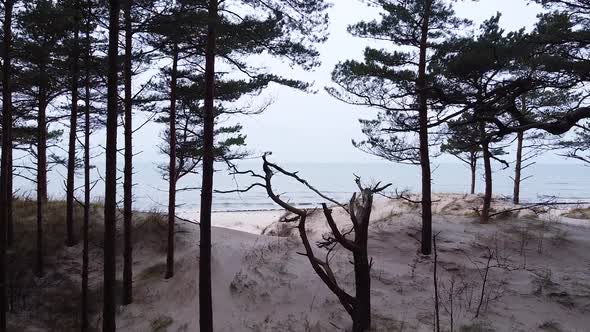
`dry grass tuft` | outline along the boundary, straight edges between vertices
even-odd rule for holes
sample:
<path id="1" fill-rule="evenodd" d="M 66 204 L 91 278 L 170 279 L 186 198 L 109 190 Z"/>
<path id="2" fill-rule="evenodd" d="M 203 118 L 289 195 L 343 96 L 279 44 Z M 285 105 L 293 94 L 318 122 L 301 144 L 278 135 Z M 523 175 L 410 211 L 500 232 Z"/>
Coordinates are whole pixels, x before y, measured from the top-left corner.
<path id="1" fill-rule="evenodd" d="M 579 208 L 577 209 L 573 209 L 565 214 L 563 215 L 566 217 L 576 219 L 589 220 L 590 222 L 590 208 Z"/>

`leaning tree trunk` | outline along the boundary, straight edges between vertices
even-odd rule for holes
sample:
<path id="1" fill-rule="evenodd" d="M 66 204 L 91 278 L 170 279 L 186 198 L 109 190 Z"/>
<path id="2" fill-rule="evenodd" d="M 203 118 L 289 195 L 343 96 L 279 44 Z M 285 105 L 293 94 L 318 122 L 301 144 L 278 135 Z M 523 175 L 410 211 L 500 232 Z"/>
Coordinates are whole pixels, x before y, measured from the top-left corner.
<path id="1" fill-rule="evenodd" d="M 37 175 L 36 179 L 37 183 L 37 232 L 36 275 L 41 278 L 44 274 L 43 249 L 43 228 L 45 207 L 47 202 L 47 125 L 46 120 L 47 98 L 47 85 L 46 87 L 47 78 L 46 67 L 42 63 L 40 72 L 41 82 L 39 87 L 37 127 Z"/>
<path id="2" fill-rule="evenodd" d="M 484 163 L 485 183 L 485 191 L 482 211 L 481 216 L 481 223 L 488 223 L 489 219 L 492 198 L 493 188 L 491 161 L 491 153 L 489 149 L 489 141 L 485 140 L 482 143 L 482 147 Z"/>
<path id="3" fill-rule="evenodd" d="M 77 130 L 78 108 L 78 98 L 79 66 L 79 58 L 80 54 L 79 47 L 79 15 L 76 13 L 74 33 L 73 50 L 71 57 L 72 64 L 71 89 L 71 103 L 70 126 L 69 139 L 68 158 L 67 173 L 66 196 L 66 216 L 67 232 L 66 245 L 70 247 L 75 245 L 74 226 L 74 202 L 75 180 L 76 154 L 76 138 Z M 76 5 L 76 11 L 79 11 L 79 2 Z"/>
<path id="4" fill-rule="evenodd" d="M 426 1 L 422 23 L 421 32 L 418 79 L 416 84 L 419 108 L 419 145 L 422 185 L 422 224 L 421 251 L 423 255 L 431 255 L 432 221 L 431 172 L 429 149 L 428 124 L 428 116 L 426 76 L 427 56 L 429 25 L 430 16 L 431 12 L 432 0 Z"/>
<path id="5" fill-rule="evenodd" d="M 133 132 L 132 123 L 132 37 L 131 12 L 132 0 L 126 0 L 124 9 L 125 29 L 125 48 L 124 71 L 124 119 L 124 138 L 125 142 L 124 155 L 125 160 L 124 171 L 124 213 L 124 255 L 123 278 L 123 304 L 126 305 L 132 303 L 132 204 L 132 176 L 133 168 L 132 164 L 133 160 L 132 139 Z"/>
<path id="6" fill-rule="evenodd" d="M 3 89 L 2 93 L 3 99 L 2 116 L 2 151 L 0 171 L 0 244 L 0 331 L 7 331 L 7 321 L 6 317 L 7 307 L 7 297 L 6 276 L 7 270 L 6 251 L 7 243 L 9 238 L 8 226 L 11 223 L 9 214 L 12 203 L 12 191 L 11 187 L 12 167 L 11 163 L 12 153 L 12 139 L 11 135 L 12 123 L 12 104 L 11 81 L 11 61 L 10 52 L 12 40 L 12 28 L 11 30 L 13 2 L 12 0 L 7 0 L 4 2 L 3 49 L 3 68 L 2 83 Z"/>
<path id="7" fill-rule="evenodd" d="M 173 277 L 174 273 L 174 239 L 175 217 L 176 193 L 177 174 L 176 169 L 176 116 L 177 82 L 178 58 L 178 46 L 176 42 L 173 47 L 173 59 L 171 75 L 170 98 L 169 131 L 169 191 L 168 214 L 168 235 L 167 258 L 167 266 L 165 278 L 168 279 Z"/>
<path id="8" fill-rule="evenodd" d="M 524 132 L 517 132 L 517 153 L 515 167 L 514 186 L 513 199 L 513 203 L 517 205 L 520 203 L 520 185 L 522 181 L 521 179 L 522 165 L 523 150 Z"/>
<path id="9" fill-rule="evenodd" d="M 85 36 L 86 42 L 86 49 L 84 65 L 85 67 L 85 100 L 84 123 L 84 202 L 83 225 L 82 235 L 83 239 L 82 267 L 81 304 L 81 331 L 85 332 L 89 330 L 88 297 L 89 261 L 89 241 L 90 205 L 90 147 L 90 83 L 91 43 L 90 31 L 91 27 L 90 21 L 92 16 L 92 1 L 88 0 L 87 5 L 86 32 Z"/>
<path id="10" fill-rule="evenodd" d="M 218 0 L 209 0 L 208 17 L 208 31 L 205 55 L 205 97 L 203 143 L 203 165 L 200 213 L 200 246 L 199 269 L 199 294 L 200 328 L 200 332 L 213 332 L 212 296 L 211 285 L 211 217 L 214 167 L 214 132 L 215 112 L 214 108 L 215 70 L 216 35 L 218 15 Z"/>
<path id="11" fill-rule="evenodd" d="M 116 228 L 116 219 L 117 161 L 117 142 L 118 80 L 118 64 L 119 20 L 120 0 L 110 0 L 109 21 L 108 71 L 107 94 L 106 148 L 105 192 L 104 221 L 104 253 L 103 314 L 103 332 L 112 332 L 116 331 L 115 313 L 116 305 L 115 294 L 116 272 L 115 246 Z"/>

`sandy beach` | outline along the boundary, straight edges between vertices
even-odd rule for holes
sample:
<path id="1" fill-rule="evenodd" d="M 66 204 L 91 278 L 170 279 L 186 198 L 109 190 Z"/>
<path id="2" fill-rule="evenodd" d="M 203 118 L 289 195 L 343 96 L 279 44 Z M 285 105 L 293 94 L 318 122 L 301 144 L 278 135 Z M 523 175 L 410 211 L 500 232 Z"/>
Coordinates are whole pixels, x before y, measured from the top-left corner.
<path id="1" fill-rule="evenodd" d="M 472 211 L 479 203 L 479 196 L 439 195 L 435 207 L 434 229 L 438 236 L 438 283 L 441 300 L 441 323 L 450 331 L 453 311 L 453 330 L 468 331 L 585 331 L 590 323 L 590 260 L 586 254 L 590 249 L 590 219 L 577 219 L 587 209 L 576 210 L 573 218 L 562 216 L 571 212 L 571 207 L 537 215 L 527 210 L 505 215 L 486 225 L 479 224 Z M 305 257 L 298 255 L 301 245 L 296 231 L 276 221 L 284 212 L 272 211 L 216 213 L 214 218 L 213 273 L 215 329 L 219 331 L 338 331 L 349 329 L 349 319 L 335 297 L 314 273 Z M 374 331 L 432 331 L 434 318 L 433 294 L 433 259 L 417 253 L 420 223 L 417 207 L 413 203 L 381 199 L 375 202 L 369 237 L 369 254 L 373 259 L 372 274 L 372 294 Z M 196 331 L 198 326 L 197 291 L 198 225 L 179 221 L 177 274 L 172 280 L 163 280 L 164 262 L 162 246 L 137 246 L 136 277 L 136 303 L 119 310 L 120 327 L 126 331 Z M 340 249 L 331 262 L 338 277 L 349 290 L 354 284 L 350 258 Z M 317 241 L 328 229 L 322 215 L 318 213 L 309 221 L 308 235 Z M 343 228 L 349 227 L 346 215 L 341 209 L 334 209 L 335 220 Z M 493 208 L 498 210 L 512 207 L 507 202 L 497 201 Z M 486 286 L 482 288 L 482 275 L 487 267 Z"/>
<path id="2" fill-rule="evenodd" d="M 482 201 L 479 196 L 441 194 L 435 196 L 433 229 L 437 237 L 437 258 L 440 319 L 444 330 L 465 331 L 586 331 L 590 318 L 590 223 L 588 207 L 566 206 L 555 209 L 525 210 L 503 213 L 487 224 L 480 224 L 475 212 Z M 301 256 L 302 244 L 294 225 L 277 221 L 288 216 L 281 210 L 214 213 L 213 221 L 213 276 L 215 331 L 347 331 L 350 327 L 350 319 L 336 298 L 313 271 L 306 257 Z M 379 198 L 374 203 L 369 232 L 369 255 L 372 259 L 371 280 L 373 331 L 432 331 L 435 317 L 433 268 L 435 258 L 419 255 L 420 219 L 418 205 L 407 201 Z M 176 236 L 176 275 L 171 279 L 165 280 L 166 217 L 151 213 L 135 213 L 137 236 L 134 241 L 134 304 L 118 307 L 118 328 L 123 331 L 198 331 L 198 223 L 178 219 Z M 78 293 L 80 246 L 59 249 L 50 261 L 59 261 L 41 286 L 44 291 L 30 299 L 31 303 L 53 293 L 56 303 L 45 302 L 47 315 L 30 316 L 25 312 L 11 318 L 12 328 L 21 331 L 41 331 L 57 319 L 63 327 L 67 320 L 59 309 L 64 283 L 72 285 L 72 294 Z M 355 287 L 349 254 L 340 247 L 329 261 L 340 283 L 349 291 Z M 102 249 L 94 244 L 90 251 L 91 263 L 90 285 L 93 303 L 100 304 Z M 313 244 L 329 230 L 322 213 L 313 213 L 308 221 L 307 233 Z M 342 208 L 333 208 L 333 215 L 339 227 L 345 231 L 350 226 L 348 216 Z M 496 212 L 515 208 L 511 203 L 498 199 L 493 207 Z M 92 320 L 100 326 L 100 312 L 96 305 Z M 92 233 L 96 244 L 101 233 L 99 224 Z M 95 210 L 97 222 L 100 223 L 100 210 Z M 322 250 L 315 248 L 318 257 L 323 257 Z M 121 271 L 122 261 L 116 267 Z"/>

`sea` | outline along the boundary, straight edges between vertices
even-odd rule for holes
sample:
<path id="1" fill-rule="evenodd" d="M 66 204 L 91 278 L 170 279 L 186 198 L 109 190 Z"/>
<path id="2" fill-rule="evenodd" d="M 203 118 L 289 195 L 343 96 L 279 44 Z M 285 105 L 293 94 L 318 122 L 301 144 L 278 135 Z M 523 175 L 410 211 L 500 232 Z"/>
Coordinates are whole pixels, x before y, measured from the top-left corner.
<path id="1" fill-rule="evenodd" d="M 295 172 L 324 194 L 338 201 L 347 202 L 357 188 L 354 180 L 357 175 L 367 184 L 374 184 L 378 182 L 385 184 L 391 183 L 390 195 L 400 191 L 420 192 L 420 168 L 417 166 L 383 162 L 359 163 L 314 163 L 293 162 L 280 164 L 284 169 Z M 551 198 L 562 201 L 590 201 L 590 168 L 582 164 L 540 164 L 535 164 L 524 170 L 523 177 L 530 177 L 521 184 L 521 199 L 525 202 L 535 202 Z M 264 189 L 257 187 L 247 192 L 237 192 L 250 186 L 257 179 L 248 175 L 231 175 L 220 163 L 216 168 L 214 186 L 217 191 L 237 191 L 232 193 L 214 193 L 213 211 L 222 211 L 270 210 L 279 208 L 268 197 Z M 134 166 L 134 209 L 142 211 L 167 211 L 168 185 L 157 163 L 137 162 Z M 470 188 L 470 170 L 462 164 L 449 163 L 433 164 L 432 186 L 435 193 L 468 193 Z M 310 207 L 318 205 L 324 200 L 306 187 L 296 182 L 277 175 L 274 180 L 275 192 L 280 193 L 282 198 L 297 206 Z M 199 173 L 182 179 L 178 185 L 179 191 L 177 195 L 178 210 L 180 214 L 198 211 L 200 198 L 199 182 Z M 511 198 L 513 191 L 513 169 L 496 168 L 493 175 L 494 194 Z M 49 191 L 50 199 L 65 199 L 65 170 L 54 169 L 49 172 Z M 100 202 L 105 193 L 100 174 L 105 174 L 100 165 L 96 165 L 92 173 L 92 179 L 95 184 L 92 193 L 93 200 Z M 14 185 L 18 196 L 35 198 L 34 184 L 21 178 L 17 178 Z M 251 170 L 262 175 L 262 163 L 249 160 L 238 164 L 239 170 Z M 477 177 L 476 192 L 483 192 L 484 186 L 481 168 Z M 82 179 L 78 173 L 76 185 L 79 199 L 83 198 Z M 122 193 L 122 186 L 118 192 Z"/>

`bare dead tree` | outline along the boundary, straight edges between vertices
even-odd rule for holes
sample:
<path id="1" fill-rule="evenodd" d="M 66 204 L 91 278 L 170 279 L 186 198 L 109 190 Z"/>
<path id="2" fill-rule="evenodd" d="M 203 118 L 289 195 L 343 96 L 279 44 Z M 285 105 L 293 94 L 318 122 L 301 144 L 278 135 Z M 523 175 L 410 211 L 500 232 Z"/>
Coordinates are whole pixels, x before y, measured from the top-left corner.
<path id="1" fill-rule="evenodd" d="M 292 218 L 283 218 L 281 222 L 298 222 L 297 228 L 305 250 L 301 255 L 306 256 L 315 272 L 326 285 L 336 296 L 353 321 L 353 332 L 360 332 L 369 330 L 371 326 L 370 277 L 370 271 L 372 263 L 368 256 L 368 230 L 374 194 L 382 192 L 390 186 L 389 184 L 383 186 L 379 183 L 370 187 L 364 187 L 359 176 L 355 180 L 360 192 L 358 199 L 356 193 L 352 195 L 348 205 L 344 210 L 350 217 L 352 228 L 344 232 L 339 229 L 332 215 L 332 211 L 326 204 L 322 204 L 322 210 L 330 229 L 331 233 L 322 237 L 317 246 L 326 251 L 323 259 L 316 256 L 306 232 L 306 220 L 313 210 L 297 208 L 280 197 L 273 189 L 272 182 L 274 174 L 281 174 L 297 181 L 318 194 L 320 192 L 305 180 L 298 176 L 297 172 L 289 172 L 279 166 L 268 161 L 266 154 L 263 158 L 263 165 L 264 175 L 255 174 L 251 171 L 241 173 L 250 175 L 259 179 L 258 183 L 253 184 L 250 188 L 259 186 L 265 188 L 270 198 L 277 204 L 296 216 Z M 338 245 L 352 253 L 355 279 L 355 296 L 351 295 L 341 287 L 330 265 L 330 258 Z"/>

